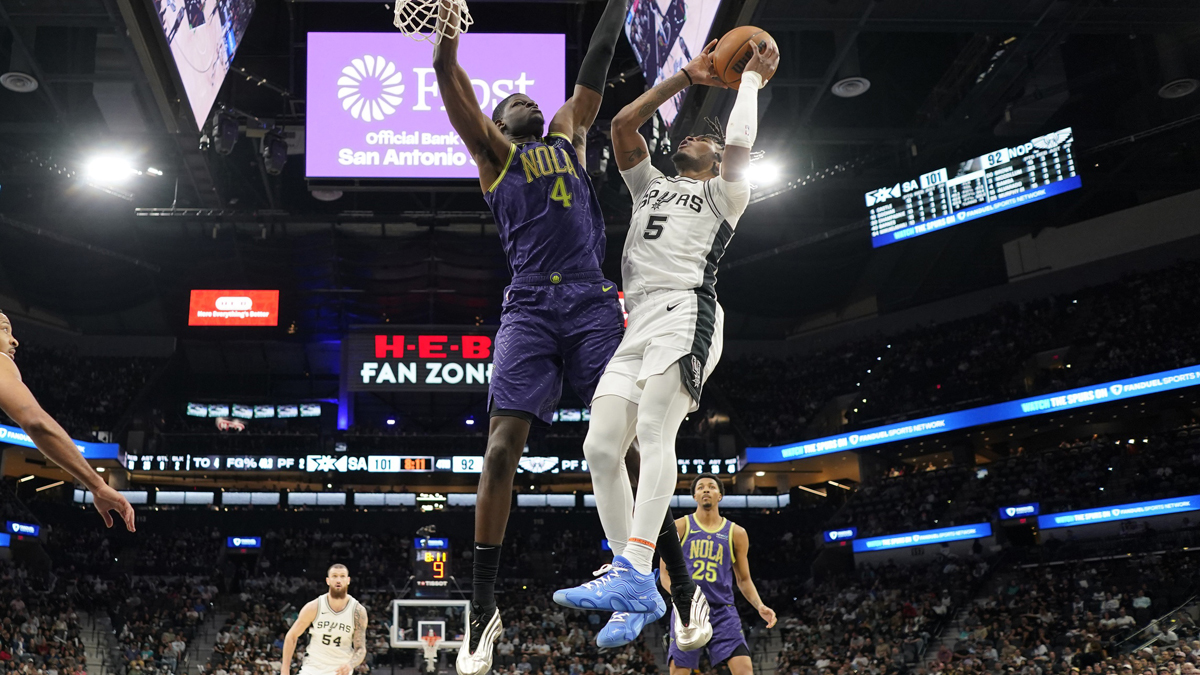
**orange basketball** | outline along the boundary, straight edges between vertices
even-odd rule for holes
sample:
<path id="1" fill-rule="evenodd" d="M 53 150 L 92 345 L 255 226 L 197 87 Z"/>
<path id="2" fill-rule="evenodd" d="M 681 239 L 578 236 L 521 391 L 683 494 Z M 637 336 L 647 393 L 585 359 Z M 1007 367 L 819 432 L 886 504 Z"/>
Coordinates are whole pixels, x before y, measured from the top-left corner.
<path id="1" fill-rule="evenodd" d="M 774 39 L 763 29 L 753 26 L 740 26 L 726 33 L 719 41 L 713 53 L 713 60 L 717 75 L 723 83 L 736 90 L 740 87 L 742 73 L 754 54 L 754 44 L 758 43 L 760 47 L 775 43 Z M 768 82 L 773 73 L 764 79 Z"/>

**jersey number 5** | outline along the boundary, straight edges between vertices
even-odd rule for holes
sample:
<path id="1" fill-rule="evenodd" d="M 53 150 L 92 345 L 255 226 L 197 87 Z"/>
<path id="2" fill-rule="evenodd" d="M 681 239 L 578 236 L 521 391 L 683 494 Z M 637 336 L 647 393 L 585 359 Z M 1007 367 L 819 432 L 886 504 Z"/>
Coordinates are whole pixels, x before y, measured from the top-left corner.
<path id="1" fill-rule="evenodd" d="M 322 644 L 327 645 L 331 645 L 341 647 L 341 636 L 336 637 L 331 639 L 331 636 L 328 634 L 322 634 Z"/>
<path id="2" fill-rule="evenodd" d="M 669 217 L 662 215 L 653 215 L 649 217 L 649 221 L 643 234 L 643 238 L 647 240 L 655 240 L 661 237 L 664 229 L 664 225 L 667 221 Z"/>
<path id="3" fill-rule="evenodd" d="M 572 196 L 566 187 L 563 177 L 559 176 L 555 182 L 550 197 L 552 200 L 560 202 L 564 208 L 571 208 Z"/>

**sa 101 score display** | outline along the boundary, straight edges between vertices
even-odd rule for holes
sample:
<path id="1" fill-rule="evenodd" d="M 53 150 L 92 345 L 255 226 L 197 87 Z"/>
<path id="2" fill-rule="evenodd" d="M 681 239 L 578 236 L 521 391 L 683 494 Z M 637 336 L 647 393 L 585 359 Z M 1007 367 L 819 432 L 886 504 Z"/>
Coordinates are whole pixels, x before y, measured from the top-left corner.
<path id="1" fill-rule="evenodd" d="M 444 538 L 423 538 L 415 540 L 414 553 L 414 570 L 416 597 L 439 598 L 449 597 L 449 583 L 451 576 L 451 560 L 449 540 Z"/>

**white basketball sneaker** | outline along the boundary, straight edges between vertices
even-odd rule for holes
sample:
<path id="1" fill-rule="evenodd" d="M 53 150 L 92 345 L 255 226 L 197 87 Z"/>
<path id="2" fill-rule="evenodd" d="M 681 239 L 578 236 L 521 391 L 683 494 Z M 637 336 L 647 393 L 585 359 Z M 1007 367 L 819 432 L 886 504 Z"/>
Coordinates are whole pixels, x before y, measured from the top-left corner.
<path id="1" fill-rule="evenodd" d="M 466 632 L 456 660 L 456 668 L 458 675 L 486 675 L 492 666 L 494 645 L 502 633 L 503 627 L 498 609 L 494 609 L 490 617 L 481 616 L 477 617 L 473 615 L 473 606 L 469 605 L 467 612 Z"/>
<path id="2" fill-rule="evenodd" d="M 713 630 L 710 620 L 710 607 L 705 596 L 698 586 L 694 586 L 694 591 L 689 603 L 682 598 L 675 602 L 675 609 L 673 616 L 675 644 L 681 651 L 693 651 L 704 647 L 712 638 Z M 681 618 L 684 611 L 689 616 L 686 626 Z M 680 605 L 689 605 L 681 608 Z"/>

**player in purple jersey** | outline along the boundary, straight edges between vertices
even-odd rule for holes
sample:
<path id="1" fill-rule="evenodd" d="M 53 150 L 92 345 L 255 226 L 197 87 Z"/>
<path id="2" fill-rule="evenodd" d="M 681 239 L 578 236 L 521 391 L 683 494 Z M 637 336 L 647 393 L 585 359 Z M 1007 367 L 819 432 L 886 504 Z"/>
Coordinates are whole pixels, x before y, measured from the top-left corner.
<path id="1" fill-rule="evenodd" d="M 718 505 L 723 496 L 723 486 L 718 477 L 711 474 L 702 474 L 692 481 L 692 493 L 697 503 L 696 512 L 676 521 L 691 579 L 701 588 L 711 609 L 712 636 L 706 648 L 713 668 L 725 661 L 732 675 L 753 675 L 753 669 L 749 651 L 734 602 L 733 586 L 735 581 L 742 594 L 771 628 L 776 622 L 776 613 L 763 603 L 750 576 L 747 556 L 749 545 L 745 529 L 722 517 Z M 700 667 L 700 650 L 683 651 L 675 644 L 676 622 L 672 621 L 669 661 L 671 675 L 688 675 Z M 661 578 L 668 590 L 672 581 L 665 566 Z"/>
<path id="2" fill-rule="evenodd" d="M 546 137 L 544 114 L 529 96 L 516 93 L 498 103 L 490 118 L 481 111 L 468 74 L 457 62 L 458 38 L 442 38 L 435 47 L 433 65 L 448 116 L 478 166 L 481 190 L 493 213 L 513 278 L 505 293 L 501 324 L 497 334 L 489 396 L 490 427 L 476 510 L 472 600 L 466 634 L 456 662 L 459 675 L 484 675 L 491 667 L 493 646 L 503 627 L 493 595 L 516 469 L 532 423 L 548 424 L 559 400 L 564 376 L 584 402 L 590 403 L 599 379 L 624 332 L 616 284 L 604 278 L 600 269 L 605 250 L 604 220 L 585 166 L 585 138 L 598 113 L 610 61 L 625 17 L 626 0 L 608 0 L 581 66 L 574 92 L 552 119 Z M 458 9 L 443 1 L 438 21 L 456 23 Z M 673 527 L 663 529 L 674 545 L 677 568 L 685 569 Z"/>

